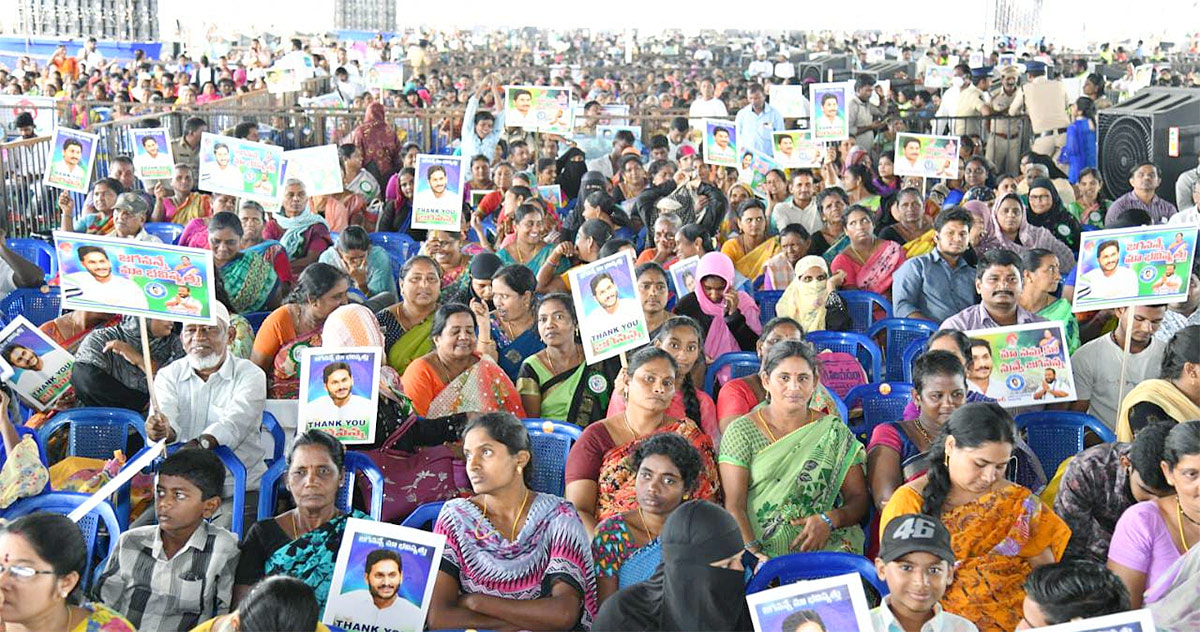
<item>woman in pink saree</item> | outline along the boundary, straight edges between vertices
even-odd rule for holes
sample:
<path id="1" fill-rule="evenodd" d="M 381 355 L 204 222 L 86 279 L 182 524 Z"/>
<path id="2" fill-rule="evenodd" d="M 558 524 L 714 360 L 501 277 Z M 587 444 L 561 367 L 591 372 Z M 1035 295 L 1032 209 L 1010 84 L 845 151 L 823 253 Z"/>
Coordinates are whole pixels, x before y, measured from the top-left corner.
<path id="1" fill-rule="evenodd" d="M 833 259 L 831 267 L 834 272 L 841 272 L 845 274 L 843 289 L 854 289 L 870 291 L 890 298 L 893 273 L 906 261 L 904 247 L 892 241 L 875 237 L 873 215 L 866 207 L 855 205 L 847 208 L 844 215 L 845 230 L 850 242 L 848 246 Z"/>

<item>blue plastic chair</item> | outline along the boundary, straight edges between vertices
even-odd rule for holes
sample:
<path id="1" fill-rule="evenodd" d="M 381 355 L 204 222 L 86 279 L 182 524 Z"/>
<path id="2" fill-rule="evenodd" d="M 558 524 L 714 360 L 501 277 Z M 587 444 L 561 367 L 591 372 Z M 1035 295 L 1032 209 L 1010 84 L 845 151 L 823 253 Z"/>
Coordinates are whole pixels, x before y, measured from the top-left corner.
<path id="1" fill-rule="evenodd" d="M 864 334 L 858 333 L 827 331 L 806 332 L 805 339 L 820 351 L 827 350 L 835 352 L 843 352 L 856 357 L 867 373 L 869 382 L 882 381 L 883 371 L 882 367 L 883 361 L 882 352 L 878 345 L 870 338 Z"/>
<path id="2" fill-rule="evenodd" d="M 372 244 L 383 248 L 388 254 L 392 262 L 394 274 L 398 274 L 404 263 L 418 252 L 419 248 L 415 240 L 409 234 L 394 232 L 376 232 L 369 235 Z"/>
<path id="3" fill-rule="evenodd" d="M 25 316 L 34 326 L 39 326 L 58 317 L 61 311 L 61 294 L 56 287 L 47 292 L 43 292 L 38 288 L 19 288 L 12 291 L 0 301 L 0 312 L 3 316 L 5 322 L 10 322 L 20 315 Z"/>
<path id="4" fill-rule="evenodd" d="M 77 523 L 83 536 L 88 553 L 85 571 L 81 580 L 86 591 L 90 587 L 93 576 L 93 568 L 102 567 L 116 549 L 118 537 L 123 531 L 112 506 L 107 502 L 102 501 Z M 40 511 L 67 515 L 86 501 L 92 495 L 72 492 L 48 492 L 37 496 L 20 499 L 13 503 L 3 514 L 5 519 L 12 520 Z M 97 552 L 97 547 L 101 542 L 108 548 L 102 556 Z M 102 523 L 106 532 L 103 537 L 99 534 Z"/>
<path id="5" fill-rule="evenodd" d="M 878 594 L 880 598 L 888 594 L 887 584 L 878 577 L 874 564 L 862 556 L 848 553 L 834 552 L 809 552 L 788 554 L 770 559 L 759 567 L 747 585 L 746 594 L 753 594 L 769 588 L 777 580 L 779 585 L 786 585 L 800 581 L 827 578 L 854 572 L 859 574 Z"/>
<path id="6" fill-rule="evenodd" d="M 623 562 L 618 572 L 618 585 L 620 589 L 645 581 L 651 577 L 657 569 L 661 562 L 662 553 L 661 544 L 656 540 L 638 549 Z"/>
<path id="7" fill-rule="evenodd" d="M 144 226 L 146 232 L 157 237 L 167 244 L 177 244 L 178 240 L 182 234 L 184 229 L 182 225 L 176 224 L 172 222 L 147 222 Z"/>
<path id="8" fill-rule="evenodd" d="M 232 477 L 234 485 L 231 512 L 231 531 L 237 535 L 240 542 L 244 527 L 244 511 L 246 499 L 247 475 L 245 466 L 232 450 L 226 446 L 218 446 L 211 451 L 221 460 Z M 123 529 L 127 528 L 131 519 L 131 508 L 128 503 L 128 484 L 118 494 L 125 502 L 121 503 L 117 515 Z M 160 455 L 147 469 L 151 472 L 157 472 L 165 457 Z M 176 443 L 166 446 L 167 454 L 173 454 L 183 447 L 183 443 Z M 151 448 L 147 445 L 127 462 L 131 463 Z"/>
<path id="9" fill-rule="evenodd" d="M 903 381 L 911 383 L 913 381 L 912 376 L 913 364 L 916 358 L 926 352 L 928 347 L 929 339 L 923 340 L 914 340 L 904 349 L 902 357 L 902 373 Z"/>
<path id="10" fill-rule="evenodd" d="M 27 238 L 11 238 L 6 240 L 6 244 L 10 250 L 42 268 L 48 281 L 58 275 L 58 260 L 52 244 L 39 239 Z"/>
<path id="11" fill-rule="evenodd" d="M 931 321 L 903 318 L 887 318 L 875 322 L 867 331 L 868 338 L 876 339 L 881 332 L 885 332 L 883 348 L 885 355 L 885 379 L 892 381 L 904 380 L 904 352 L 913 341 L 926 341 L 937 331 L 937 326 Z"/>
<path id="12" fill-rule="evenodd" d="M 533 490 L 562 497 L 565 492 L 565 473 L 567 458 L 574 442 L 578 440 L 582 431 L 579 427 L 573 425 L 546 419 L 523 419 L 524 424 L 530 436 L 533 452 Z"/>
<path id="13" fill-rule="evenodd" d="M 401 522 L 401 526 L 409 527 L 428 531 L 432 531 L 434 523 L 435 523 L 445 502 L 446 501 L 437 501 L 423 504 L 419 506 Z"/>
<path id="14" fill-rule="evenodd" d="M 382 515 L 384 492 L 384 480 L 382 472 L 366 454 L 359 452 L 346 452 L 345 463 L 346 476 L 337 498 L 336 505 L 340 511 L 349 511 L 351 507 L 355 482 L 360 474 L 366 477 L 371 487 L 369 514 L 373 520 L 379 521 Z M 274 462 L 263 475 L 260 483 L 259 502 L 257 517 L 259 521 L 274 515 L 277 497 L 283 487 L 283 478 L 287 470 L 286 460 L 281 458 Z"/>
<path id="15" fill-rule="evenodd" d="M 903 382 L 869 383 L 852 388 L 845 399 L 845 404 L 849 409 L 861 405 L 863 417 L 860 423 L 850 426 L 851 430 L 864 445 L 869 442 L 873 430 L 877 425 L 902 419 L 904 409 L 912 399 L 913 385 Z"/>
<path id="16" fill-rule="evenodd" d="M 840 296 L 846 304 L 852 321 L 852 331 L 859 333 L 866 333 L 875 320 L 875 311 L 877 307 L 883 310 L 886 318 L 893 318 L 893 312 L 891 303 L 886 297 L 872 292 L 860 290 L 839 291 Z"/>
<path id="17" fill-rule="evenodd" d="M 249 323 L 253 331 L 257 334 L 264 320 L 269 316 L 271 312 L 265 311 L 260 312 L 251 312 L 242 315 Z"/>
<path id="18" fill-rule="evenodd" d="M 715 400 L 718 387 L 716 383 L 718 372 L 726 367 L 730 368 L 729 380 L 736 379 L 759 371 L 760 361 L 756 353 L 752 352 L 729 352 L 719 356 L 706 370 L 704 384 L 704 390 L 712 396 Z"/>
<path id="19" fill-rule="evenodd" d="M 763 325 L 776 317 L 776 306 L 783 294 L 785 290 L 763 290 L 754 293 L 755 300 L 760 309 L 760 320 Z"/>
<path id="20" fill-rule="evenodd" d="M 261 429 L 266 431 L 271 435 L 273 442 L 273 449 L 271 455 L 266 461 L 267 466 L 269 467 L 278 461 L 283 459 L 286 446 L 286 433 L 272 413 L 264 410 L 261 425 Z"/>
<path id="21" fill-rule="evenodd" d="M 49 440 L 57 429 L 65 425 L 69 425 L 69 432 L 67 450 L 68 455 L 102 459 L 111 459 L 115 450 L 125 450 L 127 446 L 128 429 L 132 428 L 145 438 L 145 421 L 139 414 L 130 410 L 117 408 L 83 407 L 58 412 L 44 425 L 38 429 L 38 436 L 43 445 L 49 445 Z"/>
<path id="22" fill-rule="evenodd" d="M 1099 420 L 1085 413 L 1064 411 L 1036 411 L 1019 414 L 1015 420 L 1018 430 L 1025 433 L 1027 443 L 1034 452 L 1048 476 L 1052 476 L 1062 462 L 1084 450 L 1086 430 L 1090 430 L 1107 443 L 1116 442 L 1116 434 Z"/>

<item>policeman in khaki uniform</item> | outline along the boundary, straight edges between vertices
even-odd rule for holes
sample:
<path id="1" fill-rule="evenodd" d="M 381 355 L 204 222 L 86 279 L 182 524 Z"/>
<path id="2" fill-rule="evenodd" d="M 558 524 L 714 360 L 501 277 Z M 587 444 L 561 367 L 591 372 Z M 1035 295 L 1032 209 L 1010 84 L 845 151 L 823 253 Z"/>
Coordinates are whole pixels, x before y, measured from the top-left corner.
<path id="1" fill-rule="evenodd" d="M 1016 65 L 1002 67 L 999 73 L 1000 79 L 1000 87 L 991 92 L 991 100 L 981 108 L 985 115 L 996 115 L 990 122 L 990 132 L 987 139 L 986 156 L 987 160 L 994 165 L 999 174 L 1017 174 L 1019 167 L 1019 157 L 1021 153 L 1021 135 L 1023 120 L 1019 118 L 1005 118 L 1021 89 L 1018 84 L 1020 71 Z"/>
<path id="2" fill-rule="evenodd" d="M 1028 114 L 1033 134 L 1032 151 L 1049 157 L 1057 162 L 1058 155 L 1065 143 L 1066 129 L 1070 123 L 1068 112 L 1069 101 L 1064 84 L 1059 80 L 1051 80 L 1046 77 L 1046 66 L 1043 62 L 1032 61 L 1027 64 L 1027 72 L 1031 79 L 1018 94 L 1009 108 L 1009 115 L 1018 116 L 1023 112 Z"/>

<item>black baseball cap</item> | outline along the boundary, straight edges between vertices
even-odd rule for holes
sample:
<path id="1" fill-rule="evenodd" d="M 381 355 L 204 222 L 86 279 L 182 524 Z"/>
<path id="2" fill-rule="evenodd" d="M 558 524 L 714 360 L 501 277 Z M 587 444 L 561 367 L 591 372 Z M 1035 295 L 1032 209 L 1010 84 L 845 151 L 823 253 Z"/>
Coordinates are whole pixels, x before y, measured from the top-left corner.
<path id="1" fill-rule="evenodd" d="M 951 544 L 951 535 L 940 520 L 924 514 L 907 514 L 896 517 L 888 523 L 883 532 L 879 552 L 879 556 L 886 564 L 912 552 L 924 552 L 932 554 L 954 565 L 956 559 Z"/>

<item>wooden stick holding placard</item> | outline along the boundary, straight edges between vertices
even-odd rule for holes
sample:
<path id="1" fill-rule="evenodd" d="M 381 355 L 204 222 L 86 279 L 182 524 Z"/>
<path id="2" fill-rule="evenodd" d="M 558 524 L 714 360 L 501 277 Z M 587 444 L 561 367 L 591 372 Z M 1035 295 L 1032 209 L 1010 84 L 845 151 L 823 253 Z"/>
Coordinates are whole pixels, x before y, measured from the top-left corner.
<path id="1" fill-rule="evenodd" d="M 147 323 L 145 317 L 139 317 L 142 352 L 144 368 L 148 386 L 150 402 L 149 415 L 159 411 L 159 408 L 155 393 L 153 377 L 153 371 Z"/>
<path id="2" fill-rule="evenodd" d="M 1130 344 L 1132 336 L 1132 331 L 1134 319 L 1135 306 L 1129 306 L 1124 308 L 1128 317 L 1125 327 L 1124 341 L 1119 384 L 1119 396 L 1117 400 L 1117 408 L 1119 409 L 1125 395 L 1126 374 L 1128 358 L 1130 354 Z"/>

